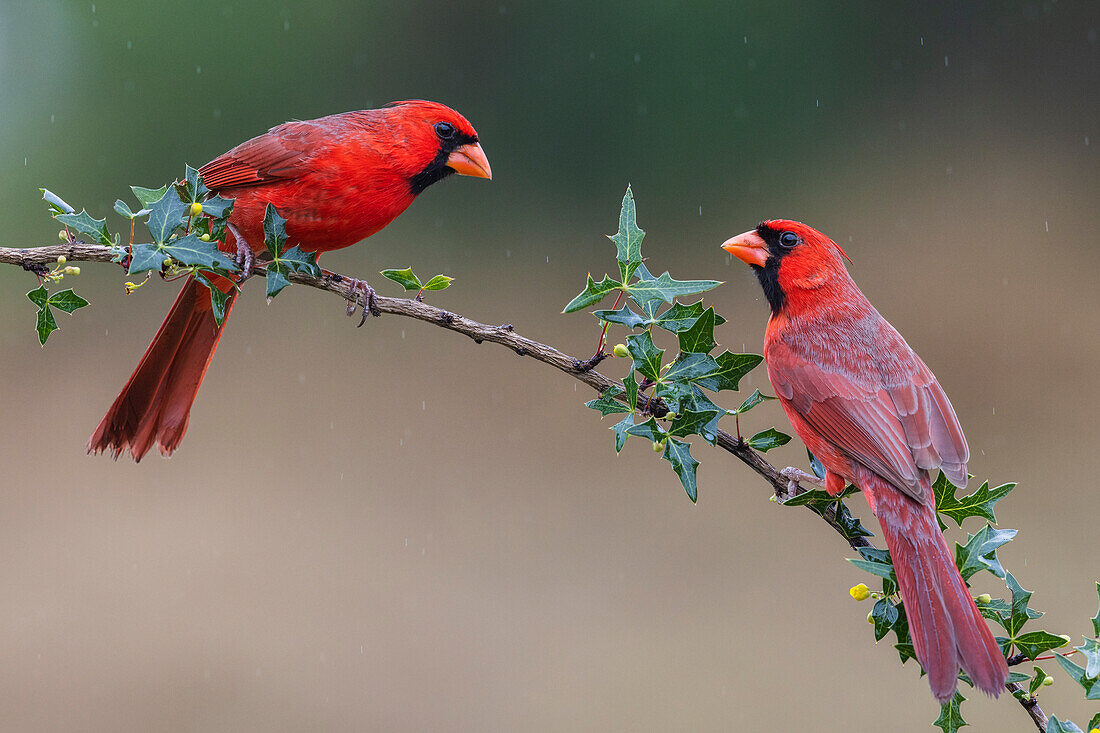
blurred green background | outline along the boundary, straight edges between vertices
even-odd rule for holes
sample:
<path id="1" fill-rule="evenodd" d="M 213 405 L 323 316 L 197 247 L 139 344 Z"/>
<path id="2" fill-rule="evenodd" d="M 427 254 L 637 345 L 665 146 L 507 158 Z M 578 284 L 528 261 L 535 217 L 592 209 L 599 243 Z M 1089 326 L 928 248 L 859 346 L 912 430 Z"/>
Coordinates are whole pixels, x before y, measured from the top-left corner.
<path id="1" fill-rule="evenodd" d="M 868 578 L 841 559 L 852 552 L 810 514 L 769 504 L 767 488 L 745 466 L 700 445 L 700 504 L 690 504 L 671 471 L 639 439 L 616 458 L 608 425 L 583 406 L 587 389 L 542 365 L 424 324 L 386 316 L 356 330 L 334 297 L 294 287 L 268 306 L 255 286 L 238 305 L 175 458 L 132 463 L 84 456 L 85 441 L 146 346 L 177 288 L 156 283 L 126 298 L 118 270 L 89 264 L 73 285 L 93 302 L 39 350 L 28 273 L 0 267 L 0 730 L 22 731 L 575 730 L 928 730 L 938 711 L 916 669 L 874 639 L 847 587 Z M 1022 530 L 1002 555 L 1057 633 L 1085 634 L 1096 600 L 1100 342 L 1097 7 L 1094 2 L 857 3 L 67 2 L 0 2 L 0 245 L 25 247 L 57 241 L 36 187 L 45 186 L 100 216 L 134 184 L 156 186 L 277 123 L 422 96 L 452 104 L 476 125 L 495 172 L 494 182 L 450 178 L 367 244 L 326 257 L 326 266 L 354 275 L 407 266 L 457 277 L 433 302 L 488 323 L 513 322 L 521 333 L 584 355 L 598 335 L 591 315 L 558 313 L 589 273 L 613 269 L 610 233 L 626 183 L 633 183 L 652 270 L 727 281 L 707 298 L 729 319 L 717 336 L 726 348 L 759 350 L 768 309 L 750 272 L 717 246 L 765 217 L 799 218 L 846 246 L 857 282 L 939 375 L 967 430 L 977 479 L 1022 484 L 997 510 L 1003 525 Z M 1031 724 L 1015 702 L 974 696 L 965 715 L 976 730 L 1027 730 Z M 1082 724 L 1092 712 L 1062 672 L 1042 705 Z M 748 429 L 788 426 L 772 402 L 748 415 Z M 770 456 L 782 466 L 805 457 L 797 442 Z M 997 579 L 983 574 L 974 590 L 1002 593 Z M 761 369 L 742 386 L 768 388 Z"/>

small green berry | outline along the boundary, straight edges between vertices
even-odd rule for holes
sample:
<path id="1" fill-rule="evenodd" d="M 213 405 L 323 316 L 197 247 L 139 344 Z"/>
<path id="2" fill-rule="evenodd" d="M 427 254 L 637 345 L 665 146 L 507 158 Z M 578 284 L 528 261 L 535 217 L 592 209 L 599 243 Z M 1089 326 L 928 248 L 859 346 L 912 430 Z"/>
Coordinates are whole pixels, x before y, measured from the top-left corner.
<path id="1" fill-rule="evenodd" d="M 190 205 L 190 214 L 193 216 L 198 216 L 202 214 L 203 210 L 202 204 L 198 202 L 195 202 Z"/>
<path id="2" fill-rule="evenodd" d="M 59 265 L 63 265 L 67 262 L 67 258 L 63 255 L 62 255 L 57 258 L 57 262 Z"/>
<path id="3" fill-rule="evenodd" d="M 209 233 L 204 233 L 200 235 L 199 234 L 199 239 L 204 242 L 208 242 L 211 241 L 211 237 Z"/>
<path id="4" fill-rule="evenodd" d="M 72 270 L 71 274 L 76 275 L 80 275 L 81 270 L 79 266 L 74 266 L 76 267 L 66 268 Z"/>
<path id="5" fill-rule="evenodd" d="M 655 441 L 652 445 L 654 452 L 661 452 L 664 448 L 665 444 L 664 441 Z"/>
<path id="6" fill-rule="evenodd" d="M 625 344 L 619 344 L 615 345 L 613 350 L 614 356 L 621 358 L 626 358 L 630 356 L 629 351 Z"/>
<path id="7" fill-rule="evenodd" d="M 1042 683 L 1043 686 L 1050 686 L 1054 684 L 1055 680 L 1052 676 L 1047 676 Z"/>
<path id="8" fill-rule="evenodd" d="M 868 623 L 873 625 L 875 623 L 873 615 L 873 609 L 872 611 L 868 613 L 866 618 Z"/>
<path id="9" fill-rule="evenodd" d="M 68 241 L 68 235 L 66 231 L 64 230 L 59 230 L 58 234 L 58 238 L 63 241 Z"/>
<path id="10" fill-rule="evenodd" d="M 71 266 L 68 266 L 63 269 L 64 274 L 69 275 L 76 274 L 75 272 L 75 268 Z"/>
<path id="11" fill-rule="evenodd" d="M 985 604 L 989 604 L 993 598 L 988 594 L 980 594 L 976 599 L 978 603 Z"/>
<path id="12" fill-rule="evenodd" d="M 171 267 L 173 263 L 173 262 L 172 258 L 168 257 L 164 259 L 163 264 L 164 267 Z"/>

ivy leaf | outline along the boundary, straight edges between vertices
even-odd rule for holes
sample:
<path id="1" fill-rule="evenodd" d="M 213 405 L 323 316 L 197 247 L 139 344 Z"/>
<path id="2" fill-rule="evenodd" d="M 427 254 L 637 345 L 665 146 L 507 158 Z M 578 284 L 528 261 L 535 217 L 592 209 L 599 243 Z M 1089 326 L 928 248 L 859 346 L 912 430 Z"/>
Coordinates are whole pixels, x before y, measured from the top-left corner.
<path id="1" fill-rule="evenodd" d="M 627 337 L 627 348 L 633 360 L 633 369 L 655 382 L 660 380 L 661 363 L 664 351 L 655 347 L 650 332 L 646 331 L 640 334 L 631 335 Z"/>
<path id="2" fill-rule="evenodd" d="M 708 398 L 698 387 L 692 386 L 690 392 L 680 400 L 678 409 L 705 412 L 716 412 L 715 417 L 697 431 L 708 444 L 715 445 L 717 438 L 718 424 L 722 416 L 726 414 L 724 410 Z"/>
<path id="3" fill-rule="evenodd" d="M 138 186 L 130 186 L 131 190 L 143 208 L 149 208 L 151 204 L 156 202 L 163 198 L 168 189 L 167 184 L 156 189 L 145 188 Z"/>
<path id="4" fill-rule="evenodd" d="M 958 526 L 968 517 L 980 517 L 996 525 L 995 504 L 1009 494 L 1015 487 L 1016 483 L 1007 483 L 990 490 L 988 482 L 984 482 L 975 492 L 958 499 L 955 495 L 957 488 L 948 481 L 945 475 L 941 472 L 932 487 L 935 496 L 937 512 L 955 521 Z M 946 528 L 946 524 L 940 519 L 941 530 Z"/>
<path id="5" fill-rule="evenodd" d="M 454 278 L 442 274 L 434 276 L 423 285 L 423 290 L 428 291 L 436 291 L 443 290 L 449 287 Z"/>
<path id="6" fill-rule="evenodd" d="M 611 387 L 603 392 L 598 399 L 591 400 L 585 403 L 586 407 L 597 410 L 601 412 L 601 416 L 605 417 L 610 414 L 629 412 L 629 409 L 619 401 L 615 399 L 616 395 L 623 394 L 623 390 L 616 387 Z"/>
<path id="7" fill-rule="evenodd" d="M 629 184 L 622 201 L 619 222 L 619 228 L 617 234 L 608 236 L 616 245 L 617 253 L 616 258 L 619 264 L 622 282 L 626 282 L 642 262 L 641 245 L 645 232 L 638 227 L 636 221 L 636 206 Z"/>
<path id="8" fill-rule="evenodd" d="M 137 217 L 141 213 L 148 213 L 147 210 L 143 209 L 138 213 L 133 212 L 130 208 L 129 205 L 120 199 L 116 199 L 113 206 L 114 211 L 120 215 L 131 220 Z"/>
<path id="9" fill-rule="evenodd" d="M 48 292 L 44 285 L 41 285 L 37 288 L 27 293 L 27 297 L 40 309 L 45 308 L 49 298 Z"/>
<path id="10" fill-rule="evenodd" d="M 569 313 L 577 311 L 599 302 L 609 293 L 622 287 L 622 283 L 605 275 L 599 283 L 595 282 L 589 273 L 585 290 L 568 303 L 562 312 Z"/>
<path id="11" fill-rule="evenodd" d="M 1046 733 L 1083 733 L 1081 729 L 1073 722 L 1068 720 L 1063 721 L 1052 715 L 1049 719 L 1046 729 Z"/>
<path id="12" fill-rule="evenodd" d="M 701 300 L 693 304 L 685 305 L 678 302 L 673 303 L 666 311 L 653 319 L 652 324 L 674 333 L 678 333 L 692 327 L 704 311 Z M 715 325 L 721 325 L 727 321 L 719 315 L 715 314 Z"/>
<path id="13" fill-rule="evenodd" d="M 127 274 L 133 275 L 148 271 L 154 271 L 158 272 L 162 270 L 166 256 L 161 246 L 154 244 L 136 244 L 131 247 L 131 256 Z"/>
<path id="14" fill-rule="evenodd" d="M 881 640 L 895 625 L 899 616 L 897 607 L 892 601 L 887 598 L 882 598 L 876 602 L 871 612 L 871 617 L 874 624 L 874 632 L 876 642 Z"/>
<path id="15" fill-rule="evenodd" d="M 675 438 L 669 438 L 662 456 L 663 459 L 669 461 L 680 480 L 687 494 L 693 503 L 697 502 L 697 483 L 696 470 L 699 462 L 690 455 L 690 444 Z"/>
<path id="16" fill-rule="evenodd" d="M 961 705 L 966 699 L 961 693 L 956 690 L 953 699 L 941 705 L 941 711 L 939 717 L 934 721 L 933 725 L 940 728 L 945 733 L 956 733 L 960 728 L 968 725 L 961 715 Z"/>
<path id="17" fill-rule="evenodd" d="M 682 353 L 708 353 L 717 345 L 713 336 L 715 324 L 715 316 L 713 308 L 707 308 L 690 328 L 678 333 L 679 347 Z"/>
<path id="18" fill-rule="evenodd" d="M 264 226 L 265 245 L 272 261 L 267 265 L 266 296 L 270 300 L 289 284 L 288 276 L 291 271 L 307 273 L 313 275 L 320 275 L 320 269 L 316 263 L 316 254 L 303 252 L 298 245 L 282 251 L 287 239 L 286 230 L 286 221 L 269 202 L 265 209 Z"/>
<path id="19" fill-rule="evenodd" d="M 48 298 L 48 304 L 65 312 L 71 314 L 78 309 L 89 305 L 89 301 L 78 295 L 71 289 L 67 289 L 56 293 Z"/>
<path id="20" fill-rule="evenodd" d="M 664 375 L 664 380 L 670 382 L 695 382 L 701 380 L 709 379 L 715 374 L 721 371 L 721 367 L 715 359 L 707 354 L 695 353 L 687 353 L 680 356 L 670 364 Z"/>
<path id="21" fill-rule="evenodd" d="M 1088 676 L 1084 667 L 1078 665 L 1067 657 L 1060 654 L 1056 654 L 1055 659 L 1067 674 L 1079 685 L 1084 689 L 1087 700 L 1100 699 L 1100 685 L 1097 678 Z"/>
<path id="22" fill-rule="evenodd" d="M 59 329 L 53 316 L 52 309 L 45 307 L 37 312 L 36 330 L 40 341 L 40 345 L 44 346 L 51 333 Z"/>
<path id="23" fill-rule="evenodd" d="M 775 397 L 764 395 L 757 389 L 735 410 L 730 414 L 743 414 L 764 401 L 777 399 Z"/>
<path id="24" fill-rule="evenodd" d="M 1034 674 L 1028 686 L 1029 694 L 1033 696 L 1037 690 L 1041 687 L 1045 679 L 1046 679 L 1050 676 L 1040 666 L 1033 666 Z"/>
<path id="25" fill-rule="evenodd" d="M 1086 638 L 1083 645 L 1075 648 L 1084 655 L 1086 662 L 1086 676 L 1093 678 L 1100 678 L 1100 640 Z"/>
<path id="26" fill-rule="evenodd" d="M 787 443 L 791 440 L 790 436 L 778 431 L 774 427 L 758 433 L 751 437 L 748 442 L 749 446 L 759 451 L 764 452 L 783 445 Z"/>
<path id="27" fill-rule="evenodd" d="M 847 558 L 847 561 L 860 569 L 882 578 L 889 580 L 896 583 L 896 578 L 892 564 L 889 564 L 877 561 Z"/>
<path id="28" fill-rule="evenodd" d="M 760 364 L 764 357 L 754 354 L 741 354 L 727 351 L 714 358 L 717 368 L 712 372 L 694 381 L 701 387 L 716 392 L 726 390 L 737 390 L 739 381 L 743 376 Z"/>
<path id="29" fill-rule="evenodd" d="M 653 417 L 642 423 L 629 428 L 625 431 L 630 435 L 646 438 L 652 442 L 660 442 L 668 437 L 667 433 L 661 428 Z"/>
<path id="30" fill-rule="evenodd" d="M 635 302 L 641 305 L 655 301 L 671 303 L 678 297 L 704 292 L 720 285 L 721 281 L 703 280 L 677 281 L 672 278 L 667 271 L 656 278 L 641 280 L 625 285 L 616 282 L 615 287 L 622 287 Z"/>
<path id="31" fill-rule="evenodd" d="M 1028 604 L 1033 593 L 1022 588 L 1011 573 L 1006 573 L 1006 582 L 1011 594 L 1010 614 L 1001 616 L 1002 625 L 1011 637 L 1015 638 L 1027 621 L 1038 617 L 1031 614 Z"/>
<path id="32" fill-rule="evenodd" d="M 159 245 L 165 244 L 182 221 L 188 205 L 181 200 L 175 190 L 169 190 L 156 202 L 149 206 L 150 212 L 146 222 L 155 243 Z"/>
<path id="33" fill-rule="evenodd" d="M 637 408 L 638 384 L 632 370 L 623 381 L 625 390 L 626 402 L 631 413 Z"/>
<path id="34" fill-rule="evenodd" d="M 629 436 L 629 429 L 634 426 L 633 414 L 627 414 L 620 422 L 615 424 L 611 429 L 615 432 L 615 437 L 616 453 L 621 452 Z"/>
<path id="35" fill-rule="evenodd" d="M 627 305 L 623 305 L 619 310 L 600 310 L 594 311 L 594 315 L 602 321 L 626 326 L 631 329 L 646 325 L 649 322 L 644 318 L 636 313 Z"/>
<path id="36" fill-rule="evenodd" d="M 995 529 L 988 524 L 973 535 L 969 535 L 965 545 L 955 544 L 955 558 L 956 564 L 964 580 L 969 580 L 977 571 L 986 570 L 1001 578 L 1005 578 L 1005 571 L 996 556 L 997 549 L 1013 539 L 1018 531 L 1013 529 Z"/>
<path id="37" fill-rule="evenodd" d="M 185 180 L 175 186 L 179 191 L 182 198 L 189 203 L 202 203 L 206 195 L 210 193 L 210 189 L 204 184 L 202 175 L 195 169 L 187 164 L 185 171 Z"/>
<path id="38" fill-rule="evenodd" d="M 211 280 L 201 272 L 197 272 L 195 277 L 210 290 L 212 310 L 216 323 L 219 327 L 223 325 L 226 315 L 227 310 L 226 305 L 230 298 L 232 292 L 224 292 Z"/>
<path id="39" fill-rule="evenodd" d="M 683 412 L 687 408 L 683 403 L 691 394 L 691 385 L 687 382 L 668 380 L 666 375 L 666 379 L 658 383 L 655 388 L 654 396 L 664 401 L 670 411 L 677 414 Z"/>
<path id="40" fill-rule="evenodd" d="M 83 209 L 79 214 L 67 213 L 55 215 L 55 219 L 65 225 L 73 228 L 79 232 L 93 237 L 97 243 L 110 247 L 114 243 L 106 226 L 105 219 L 95 219 Z"/>
<path id="41" fill-rule="evenodd" d="M 1025 633 L 1009 640 L 1022 653 L 1029 659 L 1033 660 L 1041 653 L 1064 646 L 1067 642 L 1065 638 L 1043 630 Z"/>
<path id="42" fill-rule="evenodd" d="M 195 266 L 219 272 L 234 272 L 240 270 L 235 262 L 218 249 L 214 241 L 202 241 L 199 237 L 193 233 L 175 239 L 159 250 L 162 257 L 170 257 L 178 263 L 188 266 Z"/>
<path id="43" fill-rule="evenodd" d="M 694 434 L 701 434 L 711 422 L 722 414 L 720 411 L 712 410 L 697 411 L 688 409 L 677 415 L 670 425 L 669 434 L 673 436 L 684 437 Z"/>
<path id="44" fill-rule="evenodd" d="M 217 219 L 227 219 L 231 213 L 235 201 L 232 199 L 224 198 L 220 196 L 214 196 L 202 202 L 203 213 Z"/>
<path id="45" fill-rule="evenodd" d="M 386 269 L 380 272 L 381 275 L 399 284 L 407 291 L 420 290 L 423 286 L 411 268 L 401 269 Z"/>
<path id="46" fill-rule="evenodd" d="M 75 209 L 61 198 L 47 189 L 40 188 L 43 198 L 47 203 L 53 214 L 69 214 L 74 213 Z"/>
<path id="47" fill-rule="evenodd" d="M 1087 726 L 1088 733 L 1093 733 L 1094 729 L 1100 728 L 1100 713 L 1096 713 L 1090 720 Z"/>

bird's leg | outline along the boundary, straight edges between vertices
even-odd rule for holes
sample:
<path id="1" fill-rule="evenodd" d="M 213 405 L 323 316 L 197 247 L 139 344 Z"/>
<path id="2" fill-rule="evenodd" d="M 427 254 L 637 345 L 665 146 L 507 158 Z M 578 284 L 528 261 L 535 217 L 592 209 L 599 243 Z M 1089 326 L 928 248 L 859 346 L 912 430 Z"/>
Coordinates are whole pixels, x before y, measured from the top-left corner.
<path id="1" fill-rule="evenodd" d="M 350 293 L 352 299 L 348 301 L 347 312 L 347 316 L 353 316 L 358 302 L 358 293 L 362 291 L 364 298 L 362 312 L 362 317 L 357 327 L 361 327 L 365 323 L 368 312 L 372 315 L 377 317 L 381 315 L 381 311 L 379 310 L 375 301 L 375 291 L 366 281 L 353 278 L 350 281 Z"/>
<path id="2" fill-rule="evenodd" d="M 795 467 L 788 467 L 779 471 L 780 475 L 788 480 L 788 492 L 791 497 L 803 492 L 799 488 L 799 483 L 806 483 L 821 487 L 825 487 L 826 483 L 816 476 L 805 472 Z"/>
<path id="3" fill-rule="evenodd" d="M 250 277 L 254 260 L 254 256 L 251 248 L 246 241 L 233 224 L 227 222 L 226 227 L 233 235 L 236 245 L 236 254 L 234 258 L 236 264 L 241 270 L 241 274 L 238 279 L 238 282 L 242 282 Z"/>

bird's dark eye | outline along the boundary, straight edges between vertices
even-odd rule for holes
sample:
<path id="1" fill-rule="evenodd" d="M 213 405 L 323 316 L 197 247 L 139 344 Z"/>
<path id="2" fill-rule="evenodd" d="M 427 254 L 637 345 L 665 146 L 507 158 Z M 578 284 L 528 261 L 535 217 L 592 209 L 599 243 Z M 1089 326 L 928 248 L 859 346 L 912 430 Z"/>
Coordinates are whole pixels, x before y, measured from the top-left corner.
<path id="1" fill-rule="evenodd" d="M 454 126 L 446 122 L 439 122 L 434 125 L 435 133 L 443 140 L 448 140 L 454 137 L 456 131 Z"/>
<path id="2" fill-rule="evenodd" d="M 790 248 L 795 246 L 799 241 L 798 235 L 790 231 L 782 233 L 779 239 L 781 245 Z"/>

